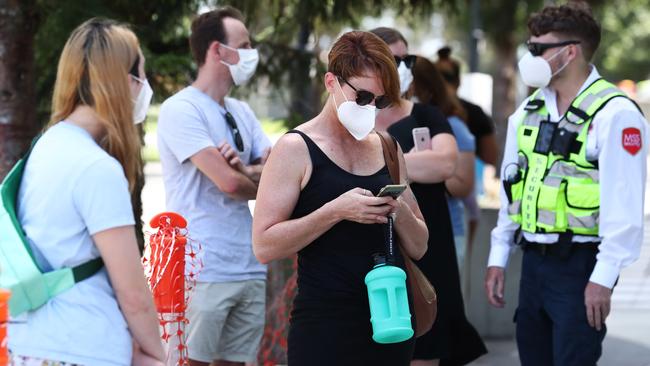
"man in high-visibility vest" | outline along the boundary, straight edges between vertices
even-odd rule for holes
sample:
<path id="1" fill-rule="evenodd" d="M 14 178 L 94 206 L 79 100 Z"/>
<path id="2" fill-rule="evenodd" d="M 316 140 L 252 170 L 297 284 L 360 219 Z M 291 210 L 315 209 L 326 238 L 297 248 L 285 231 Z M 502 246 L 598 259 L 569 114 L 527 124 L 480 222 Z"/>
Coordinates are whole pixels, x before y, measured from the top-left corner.
<path id="1" fill-rule="evenodd" d="M 643 209 L 646 172 L 646 122 L 635 103 L 613 85 L 602 78 L 590 61 L 600 42 L 600 27 L 586 5 L 572 3 L 562 6 L 548 6 L 529 18 L 528 27 L 531 35 L 527 44 L 529 51 L 519 62 L 520 76 L 528 86 L 538 88 L 510 118 L 502 168 L 501 208 L 497 225 L 493 231 L 485 285 L 489 302 L 496 307 L 504 307 L 504 270 L 511 250 L 516 243 L 524 250 L 518 307 L 515 314 L 517 344 L 522 365 L 595 365 L 602 352 L 602 341 L 606 333 L 605 322 L 610 310 L 611 293 L 621 269 L 638 258 L 643 236 Z"/>

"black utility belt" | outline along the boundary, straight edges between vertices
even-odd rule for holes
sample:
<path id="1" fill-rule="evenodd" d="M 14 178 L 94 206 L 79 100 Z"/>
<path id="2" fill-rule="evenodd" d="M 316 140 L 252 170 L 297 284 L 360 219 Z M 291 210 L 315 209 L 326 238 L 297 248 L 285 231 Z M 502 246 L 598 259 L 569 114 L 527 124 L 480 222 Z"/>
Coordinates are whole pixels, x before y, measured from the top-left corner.
<path id="1" fill-rule="evenodd" d="M 578 251 L 593 251 L 595 255 L 598 251 L 599 242 L 588 242 L 584 243 L 578 242 L 558 243 L 548 244 L 542 244 L 528 241 L 524 237 L 520 245 L 524 251 L 533 251 L 544 256 L 550 256 L 565 259 L 575 252 Z"/>

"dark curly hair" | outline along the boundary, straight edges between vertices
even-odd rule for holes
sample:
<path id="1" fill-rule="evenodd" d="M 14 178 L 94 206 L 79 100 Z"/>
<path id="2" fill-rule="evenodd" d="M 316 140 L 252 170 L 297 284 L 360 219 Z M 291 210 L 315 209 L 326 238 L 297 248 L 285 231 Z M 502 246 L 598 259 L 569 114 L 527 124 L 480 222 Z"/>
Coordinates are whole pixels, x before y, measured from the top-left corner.
<path id="1" fill-rule="evenodd" d="M 590 61 L 598 47 L 601 39 L 601 28 L 597 21 L 593 17 L 590 7 L 585 3 L 581 1 L 571 1 L 567 5 L 553 6 L 547 6 L 540 12 L 532 14 L 528 21 L 528 29 L 533 36 L 538 36 L 553 32 L 561 36 L 569 38 L 576 38 L 580 41 L 584 56 L 586 61 Z"/>

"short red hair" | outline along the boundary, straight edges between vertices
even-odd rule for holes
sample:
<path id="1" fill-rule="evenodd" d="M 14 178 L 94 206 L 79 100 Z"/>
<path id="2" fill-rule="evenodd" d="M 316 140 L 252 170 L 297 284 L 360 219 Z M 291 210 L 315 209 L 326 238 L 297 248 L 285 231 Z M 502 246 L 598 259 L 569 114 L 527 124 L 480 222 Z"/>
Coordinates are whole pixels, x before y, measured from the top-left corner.
<path id="1" fill-rule="evenodd" d="M 380 38 L 373 33 L 361 31 L 352 31 L 342 35 L 335 43 L 329 53 L 328 58 L 328 71 L 339 77 L 345 79 L 349 79 L 353 77 L 368 76 L 368 72 L 374 72 L 381 81 L 386 95 L 392 104 L 400 104 L 400 85 L 396 62 L 387 44 Z"/>

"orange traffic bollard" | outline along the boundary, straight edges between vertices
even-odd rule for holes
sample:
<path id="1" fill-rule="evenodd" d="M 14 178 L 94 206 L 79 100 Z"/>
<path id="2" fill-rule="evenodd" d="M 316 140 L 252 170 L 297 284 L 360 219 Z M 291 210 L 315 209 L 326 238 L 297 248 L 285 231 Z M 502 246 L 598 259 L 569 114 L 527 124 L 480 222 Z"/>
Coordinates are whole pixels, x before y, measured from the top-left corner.
<path id="1" fill-rule="evenodd" d="M 0 289 L 0 366 L 5 366 L 9 364 L 7 345 L 7 337 L 8 313 L 8 301 L 10 297 L 10 291 L 2 289 Z"/>

